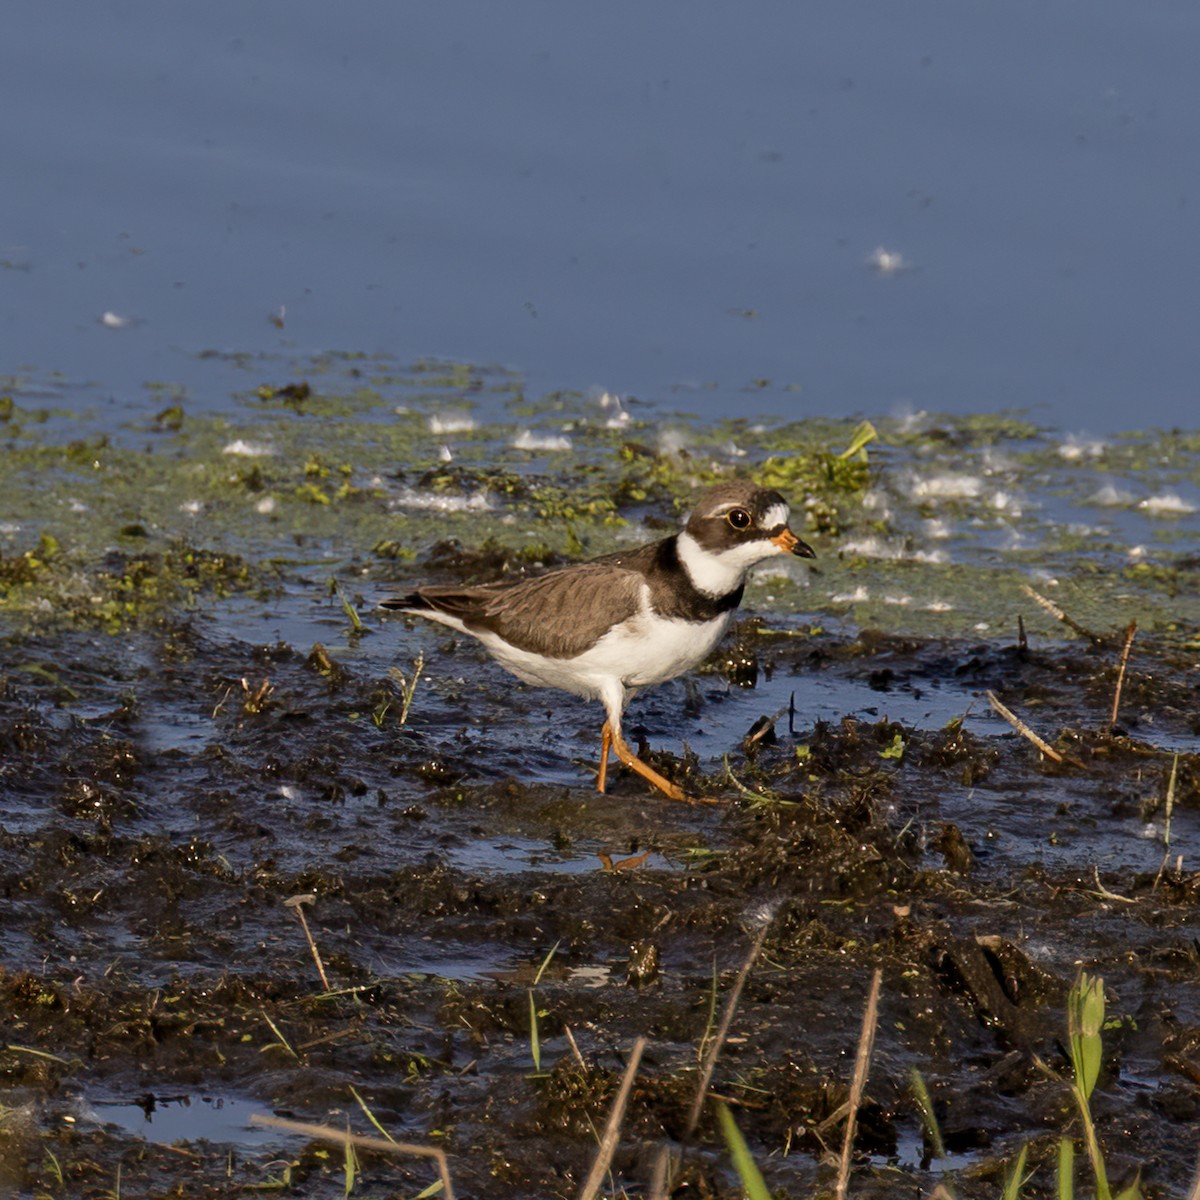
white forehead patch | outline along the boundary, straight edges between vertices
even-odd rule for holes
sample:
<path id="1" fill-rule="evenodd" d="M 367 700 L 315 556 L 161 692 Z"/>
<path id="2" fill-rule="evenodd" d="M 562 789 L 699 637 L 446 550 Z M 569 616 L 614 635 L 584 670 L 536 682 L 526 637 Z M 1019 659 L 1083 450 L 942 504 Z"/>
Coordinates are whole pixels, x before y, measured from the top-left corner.
<path id="1" fill-rule="evenodd" d="M 781 525 L 786 525 L 789 519 L 790 511 L 787 504 L 774 504 L 764 515 L 760 523 L 760 527 L 767 530 L 773 529 Z"/>

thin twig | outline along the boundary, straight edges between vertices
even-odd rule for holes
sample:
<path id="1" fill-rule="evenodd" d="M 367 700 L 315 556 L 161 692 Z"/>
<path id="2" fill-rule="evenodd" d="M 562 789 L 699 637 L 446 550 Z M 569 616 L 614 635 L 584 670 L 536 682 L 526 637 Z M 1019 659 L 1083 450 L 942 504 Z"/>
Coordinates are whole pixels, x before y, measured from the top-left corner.
<path id="1" fill-rule="evenodd" d="M 1173 756 L 1173 763 L 1165 800 L 1164 829 L 1163 833 L 1164 845 L 1164 852 L 1163 859 L 1154 881 L 1152 891 L 1156 891 L 1166 868 L 1170 855 L 1171 822 L 1174 804 L 1179 760 L 1179 753 Z"/>
<path id="2" fill-rule="evenodd" d="M 249 1124 L 260 1127 L 277 1129 L 318 1140 L 391 1154 L 403 1154 L 431 1158 L 437 1162 L 444 1200 L 454 1200 L 446 1153 L 442 1148 L 398 1142 L 355 1134 L 324 1125 L 295 1121 L 256 1113 L 249 1116 Z"/>
<path id="3" fill-rule="evenodd" d="M 308 943 L 320 976 L 325 991 L 329 992 L 331 988 L 317 947 L 311 933 L 303 911 L 303 904 L 315 902 L 316 896 L 310 893 L 294 896 L 283 902 L 285 907 L 291 908 L 297 915 Z"/>
<path id="4" fill-rule="evenodd" d="M 1135 899 L 1117 894 L 1110 891 L 1101 883 L 1098 871 L 1098 866 L 1094 865 L 1093 870 L 1096 887 L 1095 895 L 1102 899 L 1128 904 L 1137 904 Z"/>
<path id="5" fill-rule="evenodd" d="M 672 1169 L 671 1157 L 672 1151 L 670 1145 L 661 1145 L 655 1157 L 652 1167 L 649 1200 L 667 1200 L 667 1190 Z"/>
<path id="6" fill-rule="evenodd" d="M 773 922 L 770 917 L 762 922 L 730 991 L 721 1020 L 703 1056 L 700 1075 L 681 1146 L 661 1145 L 653 1163 L 650 1200 L 665 1200 L 674 1185 L 675 1178 L 682 1156 L 697 1128 L 717 1061 L 725 1043 L 746 982 Z"/>
<path id="7" fill-rule="evenodd" d="M 575 1038 L 569 1026 L 564 1024 L 563 1028 L 564 1032 L 574 1056 L 581 1070 L 586 1071 L 586 1065 Z"/>
<path id="8" fill-rule="evenodd" d="M 1087 639 L 1096 645 L 1102 645 L 1106 643 L 1106 638 L 1093 632 L 1080 624 L 1072 618 L 1053 601 L 1042 595 L 1026 584 L 1022 584 L 1022 590 L 1049 614 L 1079 635 Z"/>
<path id="9" fill-rule="evenodd" d="M 878 1020 L 878 1006 L 882 972 L 877 967 L 873 975 L 864 1015 L 848 1103 L 849 1107 L 835 1194 L 837 1200 L 845 1200 L 847 1193 L 854 1136 L 856 1130 L 857 1114 L 864 1090 L 870 1063 Z"/>
<path id="10" fill-rule="evenodd" d="M 730 992 L 722 1019 L 706 1054 L 693 1103 L 685 1129 L 685 1139 L 689 1139 L 697 1128 L 717 1060 L 724 1045 L 745 984 L 751 969 L 759 954 L 771 923 L 768 919 L 761 925 Z"/>
<path id="11" fill-rule="evenodd" d="M 1017 732 L 1026 738 L 1045 755 L 1060 764 L 1064 761 L 1063 755 L 1054 749 L 1002 703 L 990 689 L 986 694 L 989 703 L 995 712 L 1008 722 Z"/>
<path id="12" fill-rule="evenodd" d="M 616 1097 L 613 1103 L 595 1161 L 580 1193 L 580 1200 L 593 1200 L 598 1194 L 608 1173 L 619 1138 L 620 1130 L 628 1100 L 639 1064 L 647 1042 L 647 1038 L 639 1037 L 633 1047 Z"/>
<path id="13" fill-rule="evenodd" d="M 1120 659 L 1117 681 L 1115 687 L 1109 725 L 1109 732 L 1116 726 L 1121 696 L 1129 657 L 1132 645 L 1137 629 L 1137 620 L 1131 620 L 1127 628 L 1125 641 Z"/>

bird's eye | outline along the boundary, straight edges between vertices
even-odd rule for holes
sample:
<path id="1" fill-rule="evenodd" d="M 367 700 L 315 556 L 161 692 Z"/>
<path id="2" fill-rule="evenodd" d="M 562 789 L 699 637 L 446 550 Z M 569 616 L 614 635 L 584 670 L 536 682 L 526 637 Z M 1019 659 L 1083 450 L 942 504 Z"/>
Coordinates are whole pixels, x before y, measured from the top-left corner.
<path id="1" fill-rule="evenodd" d="M 726 518 L 729 524 L 736 530 L 743 530 L 749 527 L 752 523 L 752 518 L 749 512 L 741 508 L 733 508 L 727 513 Z"/>

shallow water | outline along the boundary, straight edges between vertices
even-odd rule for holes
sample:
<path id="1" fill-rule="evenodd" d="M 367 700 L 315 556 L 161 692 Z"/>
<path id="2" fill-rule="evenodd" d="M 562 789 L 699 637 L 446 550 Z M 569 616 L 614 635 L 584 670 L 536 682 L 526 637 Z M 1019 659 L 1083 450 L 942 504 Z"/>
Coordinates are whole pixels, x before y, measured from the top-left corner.
<path id="1" fill-rule="evenodd" d="M 476 0 L 413 8 L 372 1 L 337 16 L 312 0 L 248 7 L 223 0 L 190 11 L 131 0 L 46 6 L 12 3 L 0 59 L 0 128 L 8 158 L 0 273 L 8 298 L 3 339 L 22 394 L 52 393 L 66 406 L 98 405 L 114 424 L 150 383 L 176 388 L 197 408 L 221 409 L 231 388 L 260 383 L 209 350 L 274 357 L 264 373 L 282 383 L 288 358 L 329 350 L 510 364 L 533 391 L 598 386 L 704 414 L 881 414 L 902 406 L 960 413 L 1017 407 L 1058 428 L 1096 432 L 1184 422 L 1193 408 L 1197 363 L 1191 317 L 1196 267 L 1191 211 L 1200 180 L 1192 143 L 1200 90 L 1191 52 L 1200 19 L 1190 4 L 1024 3 L 967 11 L 947 3 L 827 5 L 614 4 L 587 14 L 527 0 L 498 9 Z"/>

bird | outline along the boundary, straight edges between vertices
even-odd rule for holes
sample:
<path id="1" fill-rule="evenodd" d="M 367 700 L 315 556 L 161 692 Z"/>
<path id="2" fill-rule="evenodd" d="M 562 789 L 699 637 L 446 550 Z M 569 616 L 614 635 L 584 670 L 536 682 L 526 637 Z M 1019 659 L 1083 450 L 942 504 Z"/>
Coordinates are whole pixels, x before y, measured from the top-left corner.
<path id="1" fill-rule="evenodd" d="M 380 601 L 380 607 L 431 620 L 477 639 L 498 663 L 527 684 L 560 689 L 602 704 L 605 712 L 596 790 L 605 793 L 610 752 L 671 800 L 691 802 L 683 790 L 636 756 L 623 738 L 621 719 L 629 700 L 641 689 L 673 679 L 701 663 L 717 644 L 742 599 L 746 575 L 754 564 L 780 554 L 815 559 L 815 552 L 789 528 L 790 507 L 779 492 L 742 478 L 709 487 L 698 499 L 681 531 L 655 542 L 554 569 L 539 575 L 466 586 L 426 586 Z"/>

